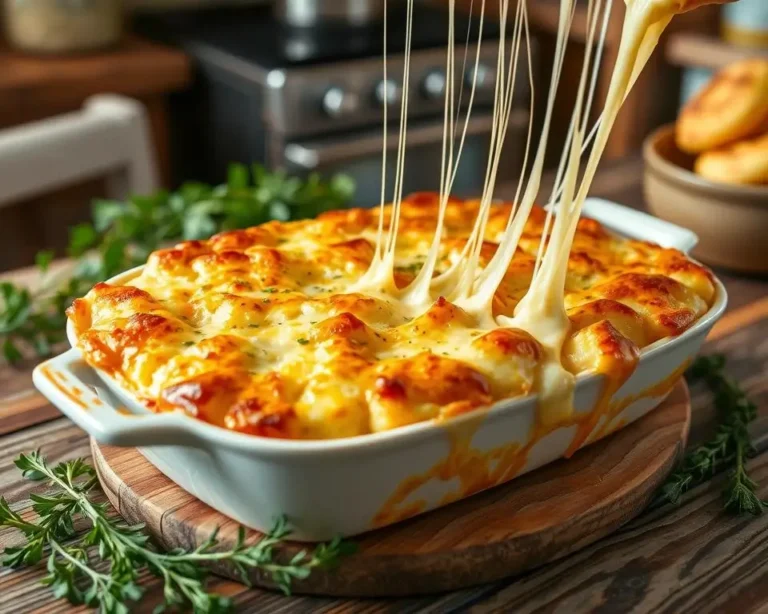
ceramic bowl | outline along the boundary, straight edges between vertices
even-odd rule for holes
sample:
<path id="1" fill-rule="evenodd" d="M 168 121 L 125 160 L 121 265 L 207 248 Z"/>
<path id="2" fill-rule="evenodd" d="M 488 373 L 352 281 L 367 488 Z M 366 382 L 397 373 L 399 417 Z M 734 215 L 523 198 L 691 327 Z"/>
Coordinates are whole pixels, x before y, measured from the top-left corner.
<path id="1" fill-rule="evenodd" d="M 768 273 L 768 186 L 746 186 L 713 182 L 692 172 L 695 157 L 681 151 L 676 145 L 674 137 L 674 124 L 669 124 L 660 128 L 648 136 L 644 144 L 644 191 L 648 210 L 658 217 L 691 229 L 699 236 L 699 242 L 692 252 L 693 256 L 705 263 L 738 271 L 754 273 Z"/>

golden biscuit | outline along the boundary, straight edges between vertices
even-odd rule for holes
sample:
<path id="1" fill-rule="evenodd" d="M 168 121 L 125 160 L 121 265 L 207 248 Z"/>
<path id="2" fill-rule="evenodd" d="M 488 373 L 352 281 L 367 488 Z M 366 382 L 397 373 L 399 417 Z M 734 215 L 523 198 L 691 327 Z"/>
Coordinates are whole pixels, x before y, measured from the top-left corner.
<path id="1" fill-rule="evenodd" d="M 702 176 L 714 181 L 737 184 L 768 184 L 768 132 L 761 136 L 751 139 L 742 141 L 720 149 L 703 153 L 697 159 L 695 165 L 695 171 Z"/>
<path id="2" fill-rule="evenodd" d="M 676 141 L 679 149 L 693 154 L 720 147 L 761 133 L 768 120 L 768 59 L 754 58 L 734 63 L 717 73 L 705 88 L 691 99 L 682 111 L 676 125 Z"/>

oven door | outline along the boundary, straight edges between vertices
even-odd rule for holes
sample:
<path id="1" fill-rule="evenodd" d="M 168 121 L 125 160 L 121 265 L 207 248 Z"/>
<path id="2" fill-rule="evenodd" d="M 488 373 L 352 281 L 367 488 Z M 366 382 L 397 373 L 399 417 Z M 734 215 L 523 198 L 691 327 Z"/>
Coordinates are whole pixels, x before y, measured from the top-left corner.
<path id="1" fill-rule="evenodd" d="M 272 143 L 273 163 L 295 174 L 318 172 L 326 176 L 341 172 L 351 176 L 357 184 L 352 205 L 366 207 L 377 205 L 380 199 L 382 148 L 382 135 L 380 129 L 313 139 Z M 443 133 L 443 120 L 409 121 L 407 133 L 403 193 L 439 189 Z M 465 142 L 452 191 L 455 195 L 467 197 L 480 195 L 487 166 L 491 131 L 493 123 L 491 112 L 473 114 L 468 124 Z M 514 180 L 519 176 L 528 123 L 528 112 L 523 109 L 514 109 L 510 118 L 498 176 L 500 182 Z M 391 199 L 394 182 L 398 133 L 393 131 L 387 136 L 387 199 Z M 455 145 L 457 150 L 464 123 L 459 124 Z"/>

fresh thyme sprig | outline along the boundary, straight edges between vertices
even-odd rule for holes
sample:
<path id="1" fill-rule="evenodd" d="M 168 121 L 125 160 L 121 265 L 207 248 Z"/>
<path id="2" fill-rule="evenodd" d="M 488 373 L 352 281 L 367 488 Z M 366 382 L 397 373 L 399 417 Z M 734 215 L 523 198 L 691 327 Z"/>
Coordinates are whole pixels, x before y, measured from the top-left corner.
<path id="1" fill-rule="evenodd" d="M 16 363 L 23 357 L 25 348 L 33 349 L 39 356 L 49 355 L 52 345 L 64 340 L 65 310 L 74 299 L 83 295 L 96 283 L 146 261 L 149 254 L 165 243 L 180 239 L 204 239 L 219 231 L 253 226 L 272 219 L 285 220 L 312 217 L 324 211 L 345 206 L 354 191 L 353 180 L 343 175 L 334 176 L 327 183 L 314 174 L 303 180 L 279 172 L 269 173 L 256 164 L 251 168 L 235 163 L 229 169 L 227 184 L 216 186 L 188 182 L 174 192 L 162 191 L 150 196 L 133 196 L 128 201 L 100 200 L 94 202 L 91 221 L 71 228 L 68 253 L 79 260 L 70 277 L 64 280 L 50 276 L 36 293 L 9 282 L 0 283 L 0 351 L 7 362 Z M 45 273 L 54 255 L 50 252 L 41 252 L 36 259 L 39 269 Z"/>
<path id="2" fill-rule="evenodd" d="M 673 473 L 659 491 L 655 504 L 677 503 L 685 492 L 709 479 L 722 470 L 729 469 L 728 481 L 723 492 L 724 507 L 729 511 L 737 513 L 761 514 L 768 504 L 757 495 L 757 486 L 747 473 L 746 462 L 755 452 L 747 428 L 757 415 L 757 409 L 737 383 L 724 373 L 725 357 L 720 355 L 698 357 L 687 373 L 690 381 L 704 381 L 713 394 L 719 422 L 712 438 L 687 453 L 679 469 Z"/>
<path id="3" fill-rule="evenodd" d="M 317 547 L 310 553 L 302 551 L 283 563 L 276 554 L 276 546 L 291 534 L 285 519 L 279 519 L 271 531 L 255 544 L 245 543 L 245 532 L 241 527 L 235 544 L 230 550 L 218 550 L 217 531 L 190 553 L 179 549 L 165 553 L 154 547 L 140 525 L 128 525 L 118 517 L 110 517 L 107 503 L 95 503 L 89 495 L 97 481 L 93 468 L 81 459 L 61 463 L 51 468 L 39 452 L 19 456 L 15 463 L 27 479 L 46 481 L 57 490 L 52 494 L 31 496 L 37 521 L 25 520 L 0 497 L 0 525 L 18 529 L 27 538 L 24 546 L 5 548 L 2 563 L 13 567 L 36 565 L 47 555 L 47 575 L 42 582 L 51 587 L 56 597 L 67 598 L 72 604 L 86 604 L 108 614 L 123 614 L 128 611 L 128 603 L 140 600 L 144 592 L 139 583 L 139 573 L 145 569 L 163 580 L 164 607 L 190 608 L 197 613 L 213 614 L 231 609 L 230 599 L 206 591 L 205 582 L 209 572 L 206 565 L 219 564 L 231 565 L 247 585 L 249 569 L 259 569 L 268 574 L 280 589 L 289 594 L 293 580 L 306 578 L 315 568 L 333 566 L 339 558 L 351 550 L 350 544 L 337 539 Z M 79 540 L 75 536 L 74 522 L 75 518 L 84 518 L 90 526 L 89 532 Z"/>

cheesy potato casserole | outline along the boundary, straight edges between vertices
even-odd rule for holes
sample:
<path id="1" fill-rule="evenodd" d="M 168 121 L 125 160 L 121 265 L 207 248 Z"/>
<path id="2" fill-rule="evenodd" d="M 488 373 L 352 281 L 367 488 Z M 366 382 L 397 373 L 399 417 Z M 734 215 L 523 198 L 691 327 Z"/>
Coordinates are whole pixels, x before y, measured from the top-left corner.
<path id="1" fill-rule="evenodd" d="M 109 374 L 156 412 L 178 410 L 221 427 L 258 436 L 305 439 L 340 438 L 382 431 L 417 422 L 451 417 L 508 398 L 535 393 L 539 385 L 540 345 L 531 335 L 515 328 L 482 329 L 466 312 L 440 297 L 424 313 L 409 316 L 398 303 L 385 297 L 348 290 L 367 270 L 373 257 L 379 210 L 351 209 L 324 213 L 316 219 L 285 223 L 274 221 L 254 228 L 224 232 L 206 241 L 189 241 L 154 252 L 141 272 L 124 287 L 100 283 L 69 309 L 80 349 L 87 363 Z M 563 349 L 562 364 L 573 374 L 591 371 L 629 376 L 642 348 L 662 338 L 681 334 L 709 309 L 716 293 L 711 273 L 676 250 L 614 236 L 593 219 L 581 218 L 568 262 L 565 301 L 571 329 Z M 398 287 L 405 287 L 418 273 L 435 231 L 439 195 L 419 192 L 403 201 L 397 242 L 395 276 Z M 493 299 L 494 314 L 511 315 L 530 284 L 546 216 L 542 209 L 534 208 L 509 268 Z M 438 275 L 461 255 L 480 203 L 451 199 L 447 208 Z M 481 250 L 480 266 L 487 264 L 495 252 L 512 210 L 511 202 L 493 205 Z"/>

